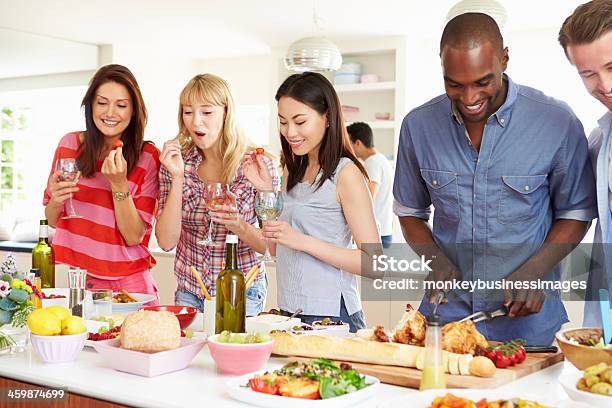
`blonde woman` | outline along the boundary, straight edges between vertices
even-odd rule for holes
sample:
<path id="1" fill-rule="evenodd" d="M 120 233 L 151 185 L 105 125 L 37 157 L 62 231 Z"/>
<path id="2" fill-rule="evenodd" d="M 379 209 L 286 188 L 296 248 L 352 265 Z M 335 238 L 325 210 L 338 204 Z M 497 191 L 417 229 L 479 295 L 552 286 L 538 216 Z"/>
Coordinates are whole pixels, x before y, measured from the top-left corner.
<path id="1" fill-rule="evenodd" d="M 190 270 L 191 265 L 196 268 L 211 296 L 216 293 L 215 283 L 225 256 L 225 236 L 231 232 L 239 237 L 238 260 L 239 268 L 246 274 L 252 267 L 260 262 L 256 252 L 263 253 L 265 249 L 260 230 L 256 227 L 255 200 L 257 189 L 247 180 L 242 167 L 243 157 L 254 149 L 236 128 L 234 103 L 227 82 L 211 73 L 193 77 L 181 92 L 178 116 L 179 134 L 176 138 L 165 143 L 160 158 L 160 196 L 157 216 L 156 235 L 161 248 L 168 251 L 176 247 L 174 270 L 177 281 L 175 304 L 195 306 L 203 311 L 203 296 L 196 280 Z M 219 206 L 216 211 L 209 211 L 204 203 L 203 195 L 206 184 L 216 182 L 227 184 L 234 204 Z M 264 264 L 260 264 L 261 272 L 253 286 L 247 291 L 247 315 L 254 315 L 264 309 L 267 286 Z M 278 188 L 279 180 L 278 173 L 272 161 L 267 156 L 259 157 L 273 176 L 274 184 Z M 213 245 L 203 245 L 199 242 L 209 235 L 209 226 Z"/>

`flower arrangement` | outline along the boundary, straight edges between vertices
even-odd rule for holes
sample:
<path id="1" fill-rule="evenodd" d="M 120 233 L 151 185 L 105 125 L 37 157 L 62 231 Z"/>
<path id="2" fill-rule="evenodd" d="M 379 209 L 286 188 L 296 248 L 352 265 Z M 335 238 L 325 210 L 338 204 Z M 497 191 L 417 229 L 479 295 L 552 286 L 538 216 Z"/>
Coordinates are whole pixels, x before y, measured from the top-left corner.
<path id="1" fill-rule="evenodd" d="M 24 275 L 17 270 L 15 257 L 10 253 L 0 267 L 0 326 L 7 325 L 18 328 L 25 327 L 28 316 L 35 308 L 30 298 L 33 291 L 32 284 Z M 8 347 L 13 344 L 11 337 L 5 334 L 0 329 L 0 349 Z"/>

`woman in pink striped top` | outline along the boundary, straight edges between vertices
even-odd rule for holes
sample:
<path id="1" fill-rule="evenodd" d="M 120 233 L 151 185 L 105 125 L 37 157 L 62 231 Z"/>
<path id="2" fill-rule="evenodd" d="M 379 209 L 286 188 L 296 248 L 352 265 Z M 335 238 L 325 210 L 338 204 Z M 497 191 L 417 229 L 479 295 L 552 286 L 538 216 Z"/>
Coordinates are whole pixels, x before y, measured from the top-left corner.
<path id="1" fill-rule="evenodd" d="M 55 153 L 43 202 L 49 225 L 56 228 L 53 244 L 56 262 L 87 269 L 87 288 L 105 288 L 157 295 L 157 286 L 149 272 L 155 261 L 148 249 L 158 194 L 159 151 L 152 143 L 144 141 L 144 130 L 147 119 L 147 113 L 139 87 L 133 75 L 126 67 L 114 64 L 101 67 L 93 77 L 82 103 L 85 112 L 86 130 L 67 134 L 60 141 Z M 80 181 L 60 181 L 60 173 L 55 170 L 58 159 L 75 158 L 81 174 Z M 83 218 L 61 218 L 67 213 L 70 196 L 75 212 Z"/>

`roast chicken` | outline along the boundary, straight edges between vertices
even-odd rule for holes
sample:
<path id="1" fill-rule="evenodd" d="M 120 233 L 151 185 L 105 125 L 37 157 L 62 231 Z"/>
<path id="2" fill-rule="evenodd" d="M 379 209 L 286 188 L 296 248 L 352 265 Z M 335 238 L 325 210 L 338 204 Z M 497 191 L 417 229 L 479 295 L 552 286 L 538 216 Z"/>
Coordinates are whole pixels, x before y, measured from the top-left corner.
<path id="1" fill-rule="evenodd" d="M 425 346 L 427 323 L 425 316 L 408 304 L 405 312 L 393 331 L 391 340 L 391 333 L 386 332 L 383 326 L 377 326 L 372 329 L 362 329 L 357 332 L 357 336 L 366 340 L 382 342 L 388 342 L 392 340 L 393 342 L 420 346 Z M 461 354 L 482 355 L 488 346 L 487 340 L 476 328 L 475 324 L 470 320 L 462 322 L 451 322 L 442 327 L 442 348 L 447 351 L 452 353 Z"/>
<path id="2" fill-rule="evenodd" d="M 470 319 L 462 322 L 451 322 L 442 327 L 442 348 L 447 351 L 459 354 L 465 354 L 480 355 L 485 351 L 488 346 L 488 342 L 482 334 L 478 332 L 474 323 Z"/>
<path id="3" fill-rule="evenodd" d="M 405 312 L 395 328 L 393 338 L 394 342 L 419 346 L 424 346 L 427 326 L 427 320 L 419 311 L 414 309 L 410 304 L 407 304 Z"/>

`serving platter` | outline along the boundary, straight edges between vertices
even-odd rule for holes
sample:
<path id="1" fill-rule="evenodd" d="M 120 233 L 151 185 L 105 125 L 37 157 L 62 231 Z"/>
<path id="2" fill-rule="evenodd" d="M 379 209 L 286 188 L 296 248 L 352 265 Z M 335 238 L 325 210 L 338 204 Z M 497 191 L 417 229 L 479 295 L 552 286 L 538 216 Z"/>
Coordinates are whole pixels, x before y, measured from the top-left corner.
<path id="1" fill-rule="evenodd" d="M 228 381 L 225 386 L 226 391 L 232 398 L 250 405 L 254 406 L 276 408 L 287 408 L 289 405 L 291 408 L 342 407 L 349 407 L 362 402 L 374 396 L 378 391 L 381 382 L 375 377 L 365 375 L 368 386 L 360 390 L 344 395 L 323 400 L 310 400 L 274 395 L 253 391 L 247 386 L 248 380 L 258 375 L 281 368 L 284 365 L 279 366 L 238 377 Z"/>

